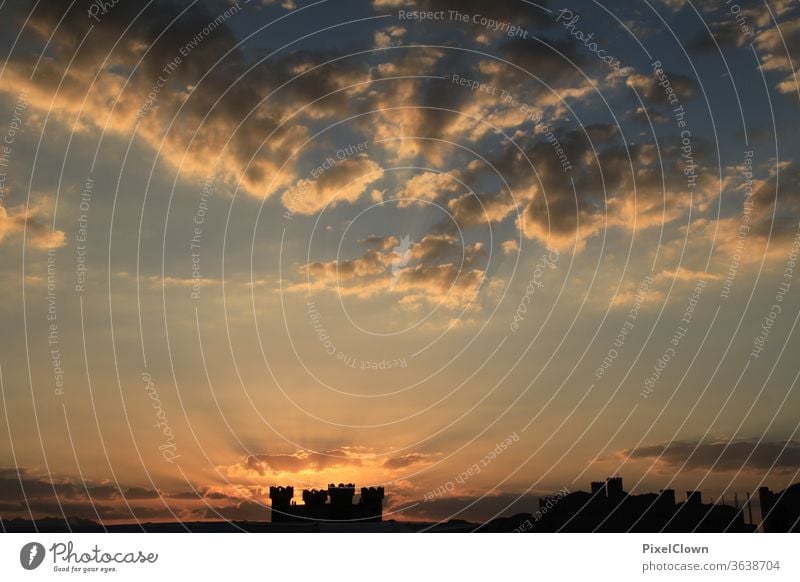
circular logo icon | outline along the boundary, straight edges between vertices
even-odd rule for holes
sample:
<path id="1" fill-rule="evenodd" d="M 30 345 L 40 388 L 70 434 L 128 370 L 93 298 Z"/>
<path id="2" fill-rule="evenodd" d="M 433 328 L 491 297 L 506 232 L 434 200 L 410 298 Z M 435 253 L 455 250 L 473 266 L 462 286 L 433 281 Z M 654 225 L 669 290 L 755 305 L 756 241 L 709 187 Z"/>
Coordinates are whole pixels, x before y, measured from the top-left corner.
<path id="1" fill-rule="evenodd" d="M 45 549 L 43 545 L 37 542 L 30 542 L 23 546 L 20 552 L 20 562 L 23 568 L 27 570 L 33 570 L 40 566 L 45 557 Z"/>

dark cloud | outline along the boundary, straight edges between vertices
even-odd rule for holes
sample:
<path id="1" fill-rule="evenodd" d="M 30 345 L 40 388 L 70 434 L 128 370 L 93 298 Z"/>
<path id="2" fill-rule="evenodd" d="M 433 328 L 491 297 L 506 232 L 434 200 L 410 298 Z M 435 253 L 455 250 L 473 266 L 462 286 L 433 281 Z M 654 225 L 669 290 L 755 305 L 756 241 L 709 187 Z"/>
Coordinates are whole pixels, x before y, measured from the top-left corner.
<path id="1" fill-rule="evenodd" d="M 12 468 L 5 468 L 0 471 L 0 500 L 17 500 L 47 498 L 57 495 L 60 499 L 69 500 L 76 500 L 91 499 L 104 501 L 128 499 L 153 499 L 159 497 L 159 492 L 150 489 L 139 487 L 119 488 L 113 484 L 87 481 L 83 483 L 68 479 L 60 478 L 55 478 L 51 481 L 44 476 L 33 472 L 25 468 L 16 469 Z"/>
<path id="2" fill-rule="evenodd" d="M 637 91 L 644 100 L 652 105 L 663 106 L 669 106 L 668 95 L 663 86 L 658 84 L 663 81 L 653 73 L 646 74 L 633 74 L 627 77 L 626 84 Z M 699 85 L 695 80 L 685 75 L 665 70 L 664 73 L 680 102 L 685 103 L 699 93 Z"/>
<path id="3" fill-rule="evenodd" d="M 373 235 L 362 241 L 372 247 L 385 248 L 387 244 L 397 242 L 398 246 L 384 252 L 375 248 L 368 248 L 361 258 L 349 260 L 316 261 L 302 266 L 300 272 L 313 278 L 310 289 L 334 291 L 341 294 L 368 297 L 380 293 L 397 293 L 406 306 L 417 305 L 423 301 L 453 309 L 461 308 L 473 302 L 483 282 L 485 269 L 486 255 L 483 244 L 478 242 L 464 246 L 453 234 L 426 234 L 419 242 L 399 241 L 394 237 L 380 237 Z M 308 291 L 309 285 L 298 283 L 288 289 L 295 292 Z M 290 464 L 300 462 L 296 455 L 291 455 L 284 461 Z"/>
<path id="4" fill-rule="evenodd" d="M 786 94 L 796 94 L 798 90 L 798 85 L 793 66 L 800 58 L 800 15 L 797 9 L 797 3 L 783 0 L 771 8 L 781 16 L 776 27 L 772 20 L 773 14 L 766 11 L 762 12 L 759 24 L 765 28 L 757 34 L 754 42 L 757 48 L 762 64 L 762 70 L 769 72 L 776 72 L 785 76 L 777 86 L 778 92 Z"/>
<path id="5" fill-rule="evenodd" d="M 0 517 L 7 519 L 18 517 L 30 518 L 30 513 L 37 518 L 49 516 L 70 517 L 107 521 L 122 520 L 173 519 L 177 516 L 182 519 L 198 519 L 205 515 L 207 505 L 227 507 L 246 503 L 241 496 L 233 496 L 217 489 L 199 488 L 197 492 L 167 493 L 139 486 L 121 487 L 107 483 L 82 482 L 78 479 L 61 477 L 50 480 L 44 475 L 26 468 L 2 467 L 0 471 Z M 259 495 L 259 491 L 249 491 L 254 495 Z"/>
<path id="6" fill-rule="evenodd" d="M 318 68 L 313 67 L 342 55 L 323 51 L 284 52 L 255 67 L 244 57 L 229 26 L 233 19 L 245 19 L 254 6 L 245 6 L 220 20 L 220 15 L 232 6 L 220 3 L 214 11 L 199 3 L 181 15 L 186 4 L 178 2 L 160 2 L 136 17 L 142 7 L 134 3 L 118 3 L 96 23 L 86 15 L 89 2 L 79 2 L 73 10 L 57 3 L 40 3 L 32 13 L 27 27 L 48 45 L 56 58 L 42 60 L 33 79 L 29 79 L 35 56 L 13 56 L 8 63 L 3 90 L 28 92 L 30 107 L 50 111 L 53 117 L 71 125 L 80 111 L 82 124 L 111 132 L 130 133 L 138 121 L 138 135 L 160 152 L 161 157 L 190 174 L 204 176 L 212 167 L 209 162 L 219 156 L 226 178 L 241 182 L 247 192 L 257 196 L 269 195 L 294 181 L 292 154 L 309 134 L 305 122 L 346 113 L 354 95 L 336 91 L 357 81 L 369 79 L 369 66 L 360 59 L 343 59 Z M 280 124 L 292 113 L 331 92 L 279 130 Z M 157 82 L 163 83 L 155 99 L 148 99 Z M 78 45 L 92 23 L 96 24 L 85 43 Z M 31 3 L 20 3 L 17 10 L 25 15 Z M 277 88 L 282 87 L 265 104 L 264 99 Z M 289 164 L 281 175 L 277 172 L 287 159 Z M 166 137 L 163 130 L 175 120 Z M 164 68 L 180 59 L 168 72 Z"/>
<path id="7" fill-rule="evenodd" d="M 461 263 L 463 256 L 463 265 L 468 266 L 475 264 L 477 258 L 485 254 L 481 243 L 476 243 L 472 245 L 462 246 L 461 241 L 454 236 L 443 234 L 429 234 L 424 236 L 420 242 L 412 245 L 410 249 L 412 259 L 427 264 L 436 264 L 446 261 L 453 261 L 457 264 Z"/>
<path id="8" fill-rule="evenodd" d="M 449 200 L 447 204 L 458 227 L 463 228 L 478 225 L 487 225 L 499 222 L 511 213 L 515 207 L 513 199 L 503 191 L 495 195 L 487 194 L 465 194 L 457 198 Z M 457 227 L 449 220 L 442 223 L 442 227 Z"/>
<path id="9" fill-rule="evenodd" d="M 389 459 L 383 464 L 384 468 L 392 470 L 399 469 L 403 469 L 411 466 L 425 463 L 429 461 L 430 456 L 422 453 L 412 453 Z"/>
<path id="10" fill-rule="evenodd" d="M 798 229 L 798 216 L 800 216 L 800 167 L 794 162 L 781 162 L 777 167 L 770 167 L 768 176 L 757 184 L 752 197 L 753 207 L 753 218 L 750 223 L 750 234 L 765 240 L 785 240 L 794 236 Z"/>
<path id="11" fill-rule="evenodd" d="M 800 469 L 800 443 L 796 441 L 763 441 L 743 440 L 730 442 L 724 441 L 704 443 L 700 442 L 673 442 L 642 447 L 621 452 L 623 456 L 638 459 L 654 460 L 659 457 L 659 462 L 671 470 L 682 467 L 686 470 L 737 471 L 741 470 L 760 472 L 771 470 L 777 473 L 793 474 Z"/>
<path id="12" fill-rule="evenodd" d="M 335 206 L 343 202 L 355 202 L 366 192 L 370 184 L 380 179 L 383 174 L 383 169 L 365 154 L 360 154 L 354 157 L 336 162 L 331 160 L 332 166 L 315 179 L 302 179 L 290 188 L 283 194 L 282 199 L 285 207 L 294 212 L 302 214 L 313 214 L 326 208 Z"/>
<path id="13" fill-rule="evenodd" d="M 371 91 L 368 99 L 355 106 L 364 111 L 372 110 L 377 112 L 359 119 L 362 130 L 370 132 L 400 159 L 424 155 L 427 166 L 440 167 L 457 153 L 447 142 L 464 140 L 477 141 L 491 131 L 492 125 L 501 129 L 515 128 L 529 121 L 517 106 L 512 106 L 502 100 L 503 91 L 512 98 L 529 105 L 531 113 L 552 109 L 559 114 L 550 116 L 556 118 L 565 110 L 564 100 L 579 99 L 595 90 L 579 69 L 587 67 L 572 42 L 549 40 L 551 48 L 533 39 L 502 40 L 495 51 L 499 58 L 471 54 L 457 50 L 442 52 L 418 48 L 408 49 L 415 59 L 424 58 L 426 72 L 443 75 L 445 79 L 437 81 L 404 79 L 381 84 L 382 91 Z M 483 83 L 494 89 L 494 96 L 487 92 L 473 91 L 452 82 L 453 75 Z M 417 139 L 396 140 L 397 135 L 407 135 Z M 393 55 L 401 64 L 406 54 Z"/>
<path id="14" fill-rule="evenodd" d="M 42 250 L 52 247 L 57 248 L 66 245 L 66 237 L 64 232 L 60 230 L 54 230 L 46 223 L 44 210 L 40 207 L 34 206 L 27 208 L 21 206 L 8 209 L 0 205 L 0 244 L 11 237 L 20 235 L 25 229 L 27 242 L 35 248 Z"/>
<path id="15" fill-rule="evenodd" d="M 579 53 L 575 42 L 544 39 L 545 43 L 522 39 L 513 39 L 502 44 L 499 48 L 500 53 L 504 59 L 529 72 L 542 83 L 552 86 L 564 86 L 565 81 L 576 81 L 582 78 L 581 70 L 585 68 L 586 62 L 583 56 Z M 506 86 L 519 86 L 514 77 L 515 73 L 519 80 L 526 84 L 536 82 L 533 77 L 522 74 L 517 69 L 509 69 L 501 78 L 506 80 Z"/>
<path id="16" fill-rule="evenodd" d="M 396 286 L 399 291 L 415 294 L 420 293 L 430 293 L 432 297 L 442 300 L 448 296 L 452 295 L 451 307 L 459 307 L 473 299 L 483 281 L 484 272 L 478 269 L 468 270 L 462 270 L 455 264 L 442 264 L 440 265 L 417 265 L 413 267 L 403 269 L 400 273 Z"/>
<path id="17" fill-rule="evenodd" d="M 377 235 L 370 235 L 358 241 L 361 244 L 374 247 L 380 250 L 386 251 L 391 249 L 399 244 L 399 240 L 395 236 L 391 235 L 386 237 L 382 237 Z"/>
<path id="18" fill-rule="evenodd" d="M 642 107 L 637 107 L 636 109 L 628 112 L 627 116 L 633 119 L 640 124 L 649 126 L 649 124 L 664 124 L 672 121 L 668 116 L 655 109 L 648 110 Z"/>
<path id="19" fill-rule="evenodd" d="M 241 497 L 229 495 L 221 491 L 208 488 L 201 488 L 196 491 L 186 491 L 172 494 L 166 494 L 163 496 L 171 499 L 194 500 L 208 499 L 215 500 L 241 500 Z"/>
<path id="20" fill-rule="evenodd" d="M 324 262 L 320 261 L 309 263 L 300 270 L 318 280 L 332 284 L 353 279 L 361 279 L 385 273 L 387 266 L 391 260 L 388 255 L 374 249 L 368 249 L 361 258 L 350 260 L 330 261 Z"/>
<path id="21" fill-rule="evenodd" d="M 520 206 L 521 218 L 517 223 L 525 235 L 558 246 L 575 244 L 580 251 L 587 239 L 610 227 L 642 229 L 676 220 L 688 210 L 690 203 L 699 211 L 703 211 L 718 194 L 719 186 L 714 181 L 711 173 L 703 171 L 703 162 L 709 158 L 707 144 L 697 137 L 692 143 L 697 182 L 692 197 L 688 196 L 688 182 L 683 172 L 684 166 L 677 147 L 662 147 L 660 164 L 654 143 L 624 143 L 615 125 L 596 124 L 576 129 L 554 129 L 551 133 L 524 135 L 515 140 L 516 146 L 509 144 L 491 161 L 506 180 Z"/>
<path id="22" fill-rule="evenodd" d="M 714 52 L 729 47 L 738 46 L 742 46 L 747 39 L 742 33 L 740 27 L 733 18 L 727 18 L 718 22 L 713 22 L 709 24 L 710 32 L 704 30 L 698 33 L 688 44 L 689 50 L 700 53 Z"/>

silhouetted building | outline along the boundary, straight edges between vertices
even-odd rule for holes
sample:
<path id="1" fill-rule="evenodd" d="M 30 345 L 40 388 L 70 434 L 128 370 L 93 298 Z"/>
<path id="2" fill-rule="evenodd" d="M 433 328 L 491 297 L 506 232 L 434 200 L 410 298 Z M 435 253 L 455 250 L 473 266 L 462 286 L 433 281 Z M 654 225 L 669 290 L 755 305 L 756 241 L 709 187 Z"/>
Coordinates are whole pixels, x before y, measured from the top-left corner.
<path id="1" fill-rule="evenodd" d="M 293 501 L 294 487 L 270 487 L 270 498 L 272 502 L 272 522 L 323 521 L 343 521 L 382 522 L 382 504 L 384 496 L 384 487 L 361 488 L 359 503 L 353 503 L 355 492 L 355 484 L 338 484 L 330 484 L 327 489 L 304 490 L 302 494 L 303 504 L 299 505 Z"/>
<path id="2" fill-rule="evenodd" d="M 511 518 L 499 518 L 481 526 L 480 531 L 558 532 L 755 532 L 755 525 L 744 522 L 743 508 L 733 507 L 723 504 L 703 503 L 701 491 L 689 491 L 685 502 L 677 503 L 674 490 L 668 489 L 655 493 L 632 495 L 624 491 L 622 477 L 610 477 L 604 482 L 591 482 L 591 492 L 580 491 L 566 492 L 540 498 L 538 511 L 534 514 L 519 514 Z"/>
<path id="3" fill-rule="evenodd" d="M 633 495 L 625 492 L 622 477 L 591 482 L 591 492 L 562 490 L 538 500 L 539 511 L 498 518 L 483 524 L 454 519 L 443 523 L 382 520 L 383 487 L 362 488 L 355 504 L 356 490 L 353 484 L 329 485 L 327 489 L 302 491 L 302 504 L 294 503 L 294 487 L 271 487 L 272 522 L 226 520 L 115 523 L 104 524 L 78 517 L 60 518 L 43 517 L 33 520 L 0 518 L 0 532 L 34 533 L 81 532 L 255 532 L 328 532 L 346 531 L 503 532 L 665 532 L 678 533 L 755 532 L 757 528 L 753 517 L 749 491 L 743 506 L 739 505 L 739 496 L 733 493 L 734 507 L 721 503 L 704 503 L 701 491 L 687 491 L 685 501 L 677 502 L 675 490 L 665 488 L 657 493 Z M 766 532 L 800 532 L 800 482 L 776 494 L 763 486 L 759 491 L 763 527 L 757 529 Z"/>
<path id="4" fill-rule="evenodd" d="M 606 498 L 613 502 L 619 502 L 625 497 L 625 493 L 623 490 L 623 482 L 620 476 L 607 478 L 606 485 Z"/>
<path id="5" fill-rule="evenodd" d="M 686 504 L 691 506 L 702 505 L 701 492 L 697 491 L 686 491 Z"/>
<path id="6" fill-rule="evenodd" d="M 768 487 L 760 487 L 759 492 L 759 498 L 761 509 L 763 530 L 768 533 L 785 532 L 800 532 L 800 483 L 796 483 L 779 493 L 773 493 Z"/>

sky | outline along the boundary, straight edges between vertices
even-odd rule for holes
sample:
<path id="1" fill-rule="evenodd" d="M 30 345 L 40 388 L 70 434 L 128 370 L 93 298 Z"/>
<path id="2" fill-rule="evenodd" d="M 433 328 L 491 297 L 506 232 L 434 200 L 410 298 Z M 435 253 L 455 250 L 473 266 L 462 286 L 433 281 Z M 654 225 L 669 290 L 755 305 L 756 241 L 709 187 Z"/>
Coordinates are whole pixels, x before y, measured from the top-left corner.
<path id="1" fill-rule="evenodd" d="M 703 490 L 705 498 L 732 500 L 765 485 L 777 491 L 800 479 L 798 364 L 800 184 L 796 63 L 800 56 L 800 6 L 788 0 L 726 2 L 677 0 L 616 2 L 401 0 L 77 2 L 0 3 L 0 401 L 0 516 L 7 517 L 77 516 L 111 523 L 176 519 L 269 519 L 269 486 L 293 485 L 296 492 L 340 482 L 385 487 L 384 517 L 401 520 L 486 519 L 536 509 L 539 496 L 620 474 L 631 492 Z"/>

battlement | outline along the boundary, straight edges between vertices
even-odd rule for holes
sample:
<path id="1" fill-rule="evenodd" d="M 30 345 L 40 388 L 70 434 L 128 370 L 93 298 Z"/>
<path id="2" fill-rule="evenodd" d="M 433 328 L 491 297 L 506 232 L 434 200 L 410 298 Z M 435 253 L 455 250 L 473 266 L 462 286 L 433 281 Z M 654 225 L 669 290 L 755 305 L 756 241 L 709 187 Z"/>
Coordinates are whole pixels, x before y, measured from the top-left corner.
<path id="1" fill-rule="evenodd" d="M 381 502 L 384 497 L 384 487 L 370 487 L 368 488 L 361 488 L 360 493 L 361 503 L 372 503 Z"/>
<path id="2" fill-rule="evenodd" d="M 321 505 L 325 505 L 328 497 L 328 491 L 324 490 L 318 490 L 315 489 L 311 490 L 303 490 L 302 495 L 303 502 L 307 505 L 314 505 L 316 506 Z"/>
<path id="3" fill-rule="evenodd" d="M 273 505 L 277 502 L 283 503 L 288 505 L 292 499 L 294 495 L 294 489 L 292 486 L 282 487 L 277 487 L 271 486 L 269 492 L 270 499 L 273 501 Z"/>

